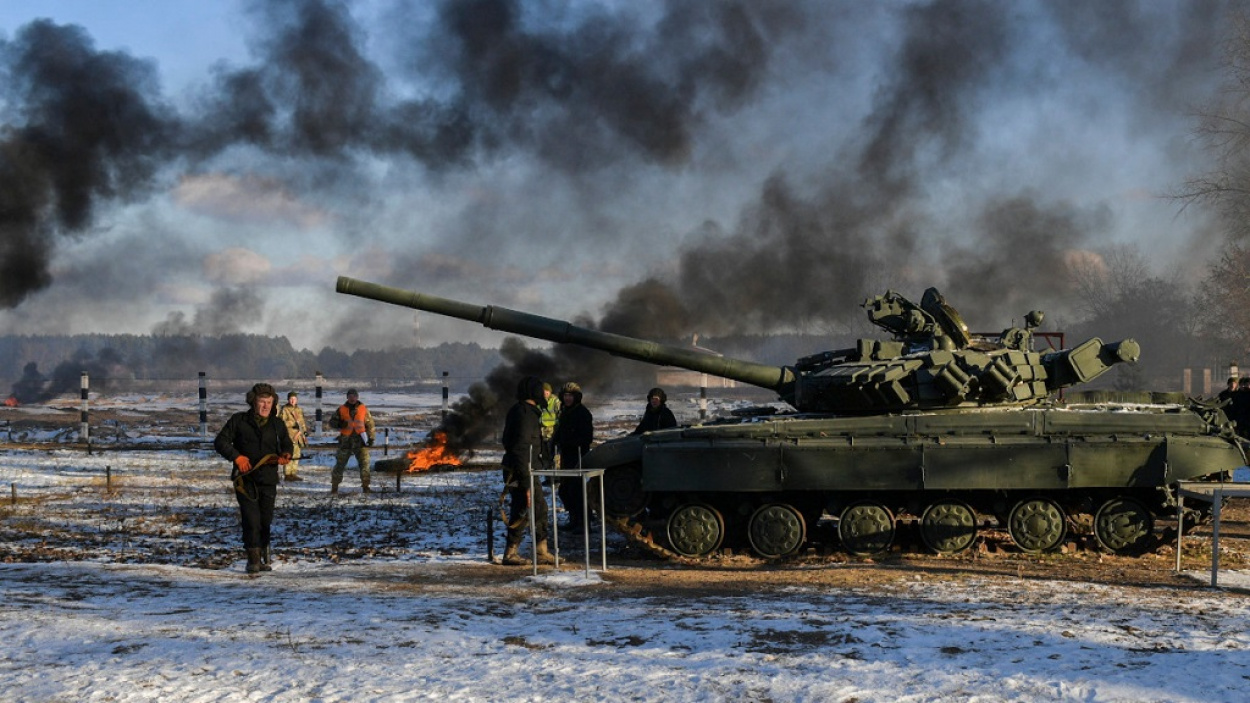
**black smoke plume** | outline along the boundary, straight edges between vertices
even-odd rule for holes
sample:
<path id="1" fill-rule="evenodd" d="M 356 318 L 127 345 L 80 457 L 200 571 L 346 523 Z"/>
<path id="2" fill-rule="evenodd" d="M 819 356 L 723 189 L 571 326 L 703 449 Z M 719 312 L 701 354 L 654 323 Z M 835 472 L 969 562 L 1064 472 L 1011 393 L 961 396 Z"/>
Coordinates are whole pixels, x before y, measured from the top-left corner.
<path id="1" fill-rule="evenodd" d="M 104 348 L 96 356 L 81 350 L 73 355 L 70 360 L 58 364 L 49 377 L 40 372 L 36 363 L 32 362 L 26 364 L 21 378 L 12 385 L 11 397 L 21 404 L 39 403 L 48 401 L 68 392 L 81 390 L 82 374 L 87 374 L 90 382 L 96 390 L 107 388 L 109 380 L 124 372 L 124 361 L 114 349 Z"/>
<path id="2" fill-rule="evenodd" d="M 15 307 L 31 293 L 52 283 L 49 262 L 60 241 L 79 235 L 92 224 L 95 211 L 101 201 L 128 201 L 147 195 L 154 175 L 170 158 L 179 130 L 178 121 L 159 94 L 154 65 L 118 52 L 97 52 L 83 29 L 40 20 L 21 28 L 11 41 L 0 42 L 0 84 L 6 109 L 4 130 L 0 133 L 0 307 Z"/>
<path id="3" fill-rule="evenodd" d="M 523 22 L 524 6 L 518 0 L 443 1 L 435 24 L 422 42 L 407 36 L 400 61 L 416 81 L 443 87 L 439 93 L 400 98 L 362 49 L 365 37 L 344 3 L 334 0 L 272 0 L 251 5 L 257 31 L 251 46 L 257 62 L 247 67 L 219 66 L 209 89 L 195 101 L 195 111 L 177 113 L 161 95 L 153 63 L 118 52 L 98 51 L 84 29 L 40 20 L 19 29 L 12 40 L 0 43 L 6 126 L 0 140 L 0 306 L 11 308 L 53 282 L 49 263 L 61 241 L 88 233 L 100 204 L 136 200 L 154 189 L 164 169 L 191 168 L 231 149 L 252 148 L 275 157 L 351 161 L 362 155 L 407 156 L 432 169 L 471 167 L 499 153 L 530 153 L 565 170 L 595 169 L 634 158 L 673 166 L 685 162 L 700 124 L 709 114 L 736 109 L 758 88 L 774 41 L 797 25 L 791 11 L 747 2 L 670 3 L 652 24 L 628 14 L 594 11 L 558 26 Z"/>

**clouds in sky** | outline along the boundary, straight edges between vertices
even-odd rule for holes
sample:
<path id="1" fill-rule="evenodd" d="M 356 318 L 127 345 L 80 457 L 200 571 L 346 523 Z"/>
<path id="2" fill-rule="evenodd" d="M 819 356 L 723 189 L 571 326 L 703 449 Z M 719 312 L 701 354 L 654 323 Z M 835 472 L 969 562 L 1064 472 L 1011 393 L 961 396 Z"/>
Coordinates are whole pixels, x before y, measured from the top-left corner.
<path id="1" fill-rule="evenodd" d="M 134 42 L 104 43 L 124 32 L 101 4 L 45 3 L 0 13 L 0 322 L 13 332 L 148 331 L 175 313 L 220 329 L 289 335 L 297 346 L 376 347 L 414 341 L 411 314 L 333 294 L 337 274 L 569 318 L 582 314 L 617 331 L 664 334 L 833 330 L 858 317 L 861 297 L 889 286 L 911 294 L 937 284 L 975 327 L 1000 327 L 1032 308 L 1069 309 L 1063 263 L 1114 244 L 1140 245 L 1158 266 L 1198 269 L 1219 235 L 1202 214 L 1158 197 L 1204 165 L 1191 139 L 1194 109 L 1214 98 L 1231 2 L 822 2 L 578 2 L 491 0 L 444 2 L 272 0 L 223 5 L 216 23 L 176 2 L 158 8 L 154 24 L 186 33 L 231 32 L 220 55 L 204 54 L 205 41 L 187 41 L 202 66 L 136 27 Z M 484 335 L 464 324 L 422 319 L 423 342 Z M 239 309 L 239 286 L 265 304 Z M 669 328 L 654 329 L 661 310 Z"/>

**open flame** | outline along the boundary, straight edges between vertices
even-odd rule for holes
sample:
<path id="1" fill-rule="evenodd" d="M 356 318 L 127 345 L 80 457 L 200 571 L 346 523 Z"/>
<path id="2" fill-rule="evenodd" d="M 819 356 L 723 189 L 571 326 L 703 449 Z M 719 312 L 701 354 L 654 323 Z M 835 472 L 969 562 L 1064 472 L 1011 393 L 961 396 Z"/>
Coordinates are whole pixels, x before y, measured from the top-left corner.
<path id="1" fill-rule="evenodd" d="M 430 435 L 422 449 L 408 452 L 407 457 L 410 462 L 407 472 L 425 471 L 436 465 L 461 465 L 461 460 L 448 448 L 446 432 L 436 431 Z"/>
<path id="2" fill-rule="evenodd" d="M 11 395 L 4 401 L 4 405 L 8 407 L 16 407 L 20 404 L 16 397 Z"/>

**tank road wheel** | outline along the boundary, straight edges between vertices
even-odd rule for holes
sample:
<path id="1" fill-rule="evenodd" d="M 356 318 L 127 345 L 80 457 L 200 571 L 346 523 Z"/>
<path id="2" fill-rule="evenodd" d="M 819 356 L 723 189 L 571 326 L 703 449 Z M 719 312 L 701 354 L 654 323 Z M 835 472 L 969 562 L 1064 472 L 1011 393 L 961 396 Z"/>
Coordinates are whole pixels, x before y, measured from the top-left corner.
<path id="1" fill-rule="evenodd" d="M 806 523 L 801 513 L 790 505 L 775 503 L 762 506 L 754 511 L 749 520 L 748 529 L 748 537 L 752 548 L 760 556 L 766 558 L 775 558 L 790 554 L 798 550 L 806 540 Z"/>
<path id="2" fill-rule="evenodd" d="M 895 535 L 895 524 L 894 517 L 889 509 L 880 503 L 872 501 L 861 501 L 847 506 L 840 515 L 838 526 L 838 534 L 844 548 L 848 553 L 856 555 L 869 555 L 886 551 L 892 543 Z"/>
<path id="3" fill-rule="evenodd" d="M 1105 548 L 1116 554 L 1135 554 L 1144 551 L 1150 542 L 1154 527 L 1154 516 L 1137 500 L 1125 497 L 1115 497 L 1106 501 L 1098 510 L 1094 519 L 1094 530 L 1097 541 Z"/>
<path id="4" fill-rule="evenodd" d="M 722 515 L 714 508 L 702 503 L 692 503 L 679 506 L 670 516 L 667 523 L 667 533 L 670 544 L 675 552 L 685 557 L 703 557 L 712 553 L 720 547 L 724 538 L 725 524 Z"/>
<path id="5" fill-rule="evenodd" d="M 604 472 L 604 496 L 607 514 L 612 517 L 621 517 L 626 518 L 636 516 L 644 510 L 650 497 L 642 488 L 642 473 L 640 464 L 628 464 L 609 468 Z M 597 504 L 599 498 L 595 494 L 592 505 Z"/>
<path id="6" fill-rule="evenodd" d="M 1056 502 L 1041 497 L 1020 501 L 1012 509 L 1008 519 L 1008 532 L 1017 546 L 1025 552 L 1038 553 L 1053 549 L 1061 543 L 1066 533 L 1066 524 L 1064 512 Z"/>
<path id="7" fill-rule="evenodd" d="M 950 500 L 935 502 L 926 508 L 920 520 L 920 528 L 923 542 L 936 553 L 956 553 L 968 548 L 973 542 L 977 533 L 975 513 L 968 505 L 959 501 Z"/>

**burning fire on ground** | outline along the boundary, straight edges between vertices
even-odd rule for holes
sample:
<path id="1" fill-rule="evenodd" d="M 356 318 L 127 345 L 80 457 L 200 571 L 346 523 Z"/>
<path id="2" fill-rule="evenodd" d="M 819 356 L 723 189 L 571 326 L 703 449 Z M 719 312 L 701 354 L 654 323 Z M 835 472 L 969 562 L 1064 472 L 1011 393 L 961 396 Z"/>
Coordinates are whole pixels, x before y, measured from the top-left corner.
<path id="1" fill-rule="evenodd" d="M 418 450 L 408 452 L 407 457 L 410 463 L 407 472 L 416 472 L 428 470 L 432 467 L 438 465 L 460 465 L 462 462 L 448 446 L 446 433 L 442 431 L 434 431 L 427 440 L 424 447 Z"/>
<path id="2" fill-rule="evenodd" d="M 4 402 L 4 405 L 8 407 L 17 407 L 19 404 L 19 402 L 15 396 L 10 395 Z"/>

